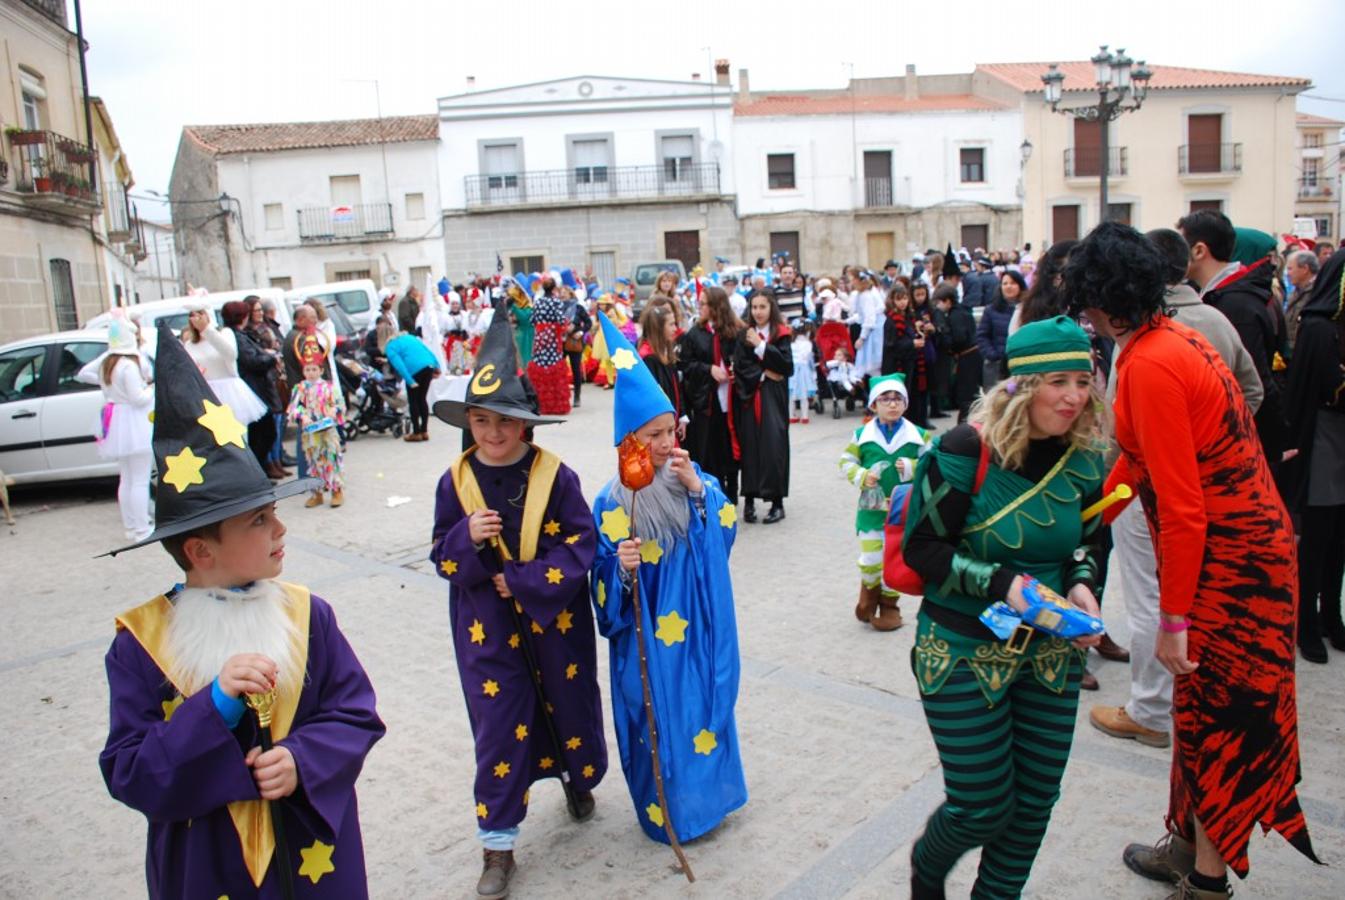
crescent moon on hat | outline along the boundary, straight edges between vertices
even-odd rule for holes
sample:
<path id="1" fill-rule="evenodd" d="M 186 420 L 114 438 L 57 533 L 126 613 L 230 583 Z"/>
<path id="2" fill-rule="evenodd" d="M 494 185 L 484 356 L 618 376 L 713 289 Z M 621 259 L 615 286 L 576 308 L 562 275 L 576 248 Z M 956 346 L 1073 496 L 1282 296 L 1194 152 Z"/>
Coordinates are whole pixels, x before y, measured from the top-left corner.
<path id="1" fill-rule="evenodd" d="M 494 363 L 488 363 L 480 368 L 470 383 L 470 392 L 479 396 L 485 396 L 491 394 L 499 388 L 501 383 L 499 378 L 495 376 L 495 367 Z"/>

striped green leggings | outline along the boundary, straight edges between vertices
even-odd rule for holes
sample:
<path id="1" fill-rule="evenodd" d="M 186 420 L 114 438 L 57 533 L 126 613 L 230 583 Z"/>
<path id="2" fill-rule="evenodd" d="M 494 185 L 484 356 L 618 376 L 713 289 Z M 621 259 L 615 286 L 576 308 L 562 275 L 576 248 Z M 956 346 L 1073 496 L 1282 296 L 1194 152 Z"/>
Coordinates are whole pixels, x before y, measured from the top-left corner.
<path id="1" fill-rule="evenodd" d="M 860 549 L 858 560 L 861 582 L 864 586 L 872 588 L 882 586 L 882 595 L 894 599 L 900 596 L 899 592 L 892 590 L 882 583 L 884 546 L 885 535 L 883 530 L 860 530 L 858 534 Z"/>
<path id="2" fill-rule="evenodd" d="M 1075 723 L 1081 668 L 1072 658 L 1066 688 L 1058 695 L 1038 683 L 1031 662 L 1024 659 L 1007 691 L 990 707 L 972 671 L 960 662 L 936 694 L 922 696 L 922 702 L 944 771 L 946 798 L 928 821 L 923 836 L 917 841 L 911 858 L 921 880 L 932 886 L 940 885 L 961 856 L 979 846 L 983 849 L 971 898 L 1019 898 L 1043 839 L 1069 755 Z"/>

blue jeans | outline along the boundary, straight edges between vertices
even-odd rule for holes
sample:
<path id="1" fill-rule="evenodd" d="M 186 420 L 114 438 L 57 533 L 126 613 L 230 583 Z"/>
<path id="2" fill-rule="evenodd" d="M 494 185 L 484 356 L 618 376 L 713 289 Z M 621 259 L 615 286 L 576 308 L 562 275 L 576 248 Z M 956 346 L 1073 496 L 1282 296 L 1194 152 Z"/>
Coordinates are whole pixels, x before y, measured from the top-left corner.
<path id="1" fill-rule="evenodd" d="M 501 851 L 514 849 L 514 845 L 520 829 L 516 826 L 508 829 L 492 830 L 478 828 L 477 836 L 486 849 Z"/>
<path id="2" fill-rule="evenodd" d="M 300 433 L 296 434 L 295 445 L 295 454 L 297 462 L 297 478 L 304 478 L 308 476 L 308 468 L 306 458 L 303 451 L 301 440 L 302 431 L 300 428 Z"/>
<path id="3" fill-rule="evenodd" d="M 271 449 L 266 459 L 271 462 L 279 463 L 283 456 L 283 439 L 286 422 L 286 414 L 283 412 L 272 413 L 276 428 L 276 435 L 275 440 Z"/>

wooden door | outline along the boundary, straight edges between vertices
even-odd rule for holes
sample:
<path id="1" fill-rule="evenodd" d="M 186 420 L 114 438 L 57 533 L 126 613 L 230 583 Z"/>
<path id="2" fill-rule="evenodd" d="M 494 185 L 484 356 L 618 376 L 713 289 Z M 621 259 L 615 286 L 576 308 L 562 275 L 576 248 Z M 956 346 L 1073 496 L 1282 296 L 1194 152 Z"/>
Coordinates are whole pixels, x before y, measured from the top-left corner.
<path id="1" fill-rule="evenodd" d="M 1074 119 L 1074 176 L 1099 176 L 1102 170 L 1101 147 L 1101 127 L 1099 122 Z"/>
<path id="2" fill-rule="evenodd" d="M 802 272 L 801 263 L 799 256 L 799 232 L 795 231 L 787 232 L 770 232 L 770 244 L 771 256 L 783 251 L 788 254 L 788 259 L 795 264 L 797 271 Z"/>
<path id="3" fill-rule="evenodd" d="M 976 249 L 987 250 L 989 245 L 988 232 L 988 225 L 981 224 L 977 225 L 963 225 L 960 230 L 961 246 L 971 251 Z"/>
<path id="4" fill-rule="evenodd" d="M 688 273 L 700 262 L 699 231 L 670 231 L 664 233 L 665 253 L 665 258 L 680 260 Z"/>
<path id="5" fill-rule="evenodd" d="M 1079 236 L 1079 205 L 1057 205 L 1052 208 L 1052 235 L 1051 239 L 1053 243 L 1063 240 L 1077 240 Z"/>
<path id="6" fill-rule="evenodd" d="M 1222 125 L 1222 114 L 1199 114 L 1188 116 L 1188 171 L 1194 173 L 1208 173 L 1221 171 Z"/>
<path id="7" fill-rule="evenodd" d="M 871 270 L 878 271 L 882 269 L 887 261 L 894 258 L 894 235 L 890 232 L 875 232 L 866 234 L 867 248 L 867 265 Z"/>

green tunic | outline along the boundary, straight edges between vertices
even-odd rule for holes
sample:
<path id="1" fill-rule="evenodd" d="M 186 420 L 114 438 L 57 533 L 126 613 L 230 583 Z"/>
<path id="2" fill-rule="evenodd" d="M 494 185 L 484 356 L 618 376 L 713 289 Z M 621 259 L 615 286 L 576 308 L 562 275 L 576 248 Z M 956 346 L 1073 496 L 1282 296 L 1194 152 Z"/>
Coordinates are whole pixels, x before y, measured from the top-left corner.
<path id="1" fill-rule="evenodd" d="M 520 367 L 526 369 L 532 358 L 535 333 L 532 321 L 534 311 L 532 306 L 519 306 L 515 304 L 510 308 L 515 319 L 514 336 L 518 353 Z"/>
<path id="2" fill-rule="evenodd" d="M 1081 517 L 1083 499 L 1098 490 L 1105 476 L 1103 457 L 1097 452 L 1070 448 L 1038 484 L 992 463 L 979 492 L 974 493 L 960 535 L 953 572 L 942 585 L 926 584 L 925 601 L 974 617 L 999 598 L 976 596 L 975 582 L 986 583 L 967 570 L 967 562 L 1005 566 L 1035 578 L 1062 595 L 1076 564 L 1075 552 L 1101 523 L 1098 516 L 1083 524 Z M 1057 694 L 1065 689 L 1070 659 L 1083 656 L 1070 642 L 1037 632 L 1023 654 L 1010 652 L 1005 643 L 964 636 L 934 622 L 922 610 L 912 659 L 921 694 L 937 693 L 958 664 L 964 664 L 973 672 L 988 702 L 997 704 L 1025 661 L 1031 664 L 1040 683 Z M 937 439 L 917 470 L 906 532 L 908 538 L 928 507 L 934 516 L 938 497 L 931 497 L 924 473 L 930 458 L 937 459 L 945 484 L 970 495 L 978 460 L 942 451 Z"/>
<path id="3" fill-rule="evenodd" d="M 884 508 L 894 488 L 904 480 L 895 462 L 899 457 L 915 461 L 930 448 L 930 432 L 903 418 L 890 441 L 885 438 L 875 418 L 856 430 L 840 458 L 840 467 L 847 480 L 863 490 L 863 481 L 869 470 L 880 462 L 888 464 L 881 470 L 875 493 L 884 499 Z M 867 509 L 862 506 L 857 511 L 856 532 L 882 531 L 888 515 L 888 509 Z"/>

